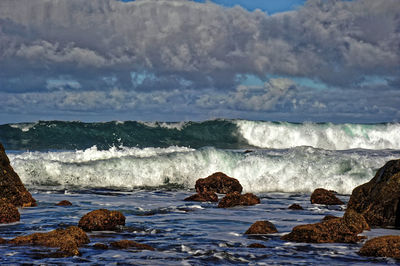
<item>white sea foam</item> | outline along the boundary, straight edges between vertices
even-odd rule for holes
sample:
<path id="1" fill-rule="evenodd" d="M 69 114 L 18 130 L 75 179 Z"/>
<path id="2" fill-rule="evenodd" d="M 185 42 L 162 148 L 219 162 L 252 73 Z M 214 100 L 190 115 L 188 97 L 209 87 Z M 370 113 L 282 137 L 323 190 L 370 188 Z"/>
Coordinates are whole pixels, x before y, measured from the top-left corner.
<path id="1" fill-rule="evenodd" d="M 36 125 L 39 123 L 37 122 L 33 123 L 22 123 L 14 124 L 10 124 L 10 127 L 19 129 L 23 132 L 27 132 Z"/>
<path id="2" fill-rule="evenodd" d="M 311 146 L 317 148 L 336 150 L 357 149 L 355 148 L 370 149 L 400 149 L 400 123 L 367 125 L 361 124 L 337 124 L 327 123 L 323 124 L 309 123 L 298 124 L 288 123 L 279 123 L 255 121 L 237 120 L 236 123 L 243 138 L 251 145 L 263 148 L 274 148 L 279 149 L 300 146 Z"/>
<path id="3" fill-rule="evenodd" d="M 162 128 L 171 129 L 175 129 L 180 131 L 181 130 L 187 125 L 187 122 L 183 122 L 184 121 L 180 122 L 139 122 L 149 127 L 154 128 L 160 127 Z"/>

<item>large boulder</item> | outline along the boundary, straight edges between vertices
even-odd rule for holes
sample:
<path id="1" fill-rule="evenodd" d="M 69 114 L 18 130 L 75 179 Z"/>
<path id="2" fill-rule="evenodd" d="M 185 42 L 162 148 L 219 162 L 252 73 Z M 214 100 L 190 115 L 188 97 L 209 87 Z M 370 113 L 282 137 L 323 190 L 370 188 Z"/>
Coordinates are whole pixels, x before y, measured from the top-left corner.
<path id="1" fill-rule="evenodd" d="M 378 257 L 389 257 L 397 259 L 400 259 L 400 236 L 388 235 L 390 236 L 384 236 L 378 237 L 368 240 L 360 250 L 359 254 L 363 256 Z"/>
<path id="2" fill-rule="evenodd" d="M 208 192 L 212 192 L 224 194 L 235 192 L 241 193 L 243 188 L 237 179 L 230 177 L 225 174 L 221 172 L 217 172 L 205 178 L 201 178 L 196 181 L 195 188 L 198 193 Z"/>
<path id="3" fill-rule="evenodd" d="M 228 194 L 224 197 L 221 200 L 218 205 L 218 208 L 227 208 L 237 206 L 248 206 L 255 205 L 260 203 L 260 199 L 255 195 L 251 193 L 247 193 L 242 195 L 237 192 L 233 192 Z"/>
<path id="4" fill-rule="evenodd" d="M 36 202 L 32 195 L 27 191 L 18 175 L 13 169 L 11 165 L 8 157 L 5 152 L 4 146 L 0 142 L 0 199 L 10 203 L 17 207 L 27 207 L 36 206 Z"/>
<path id="5" fill-rule="evenodd" d="M 371 226 L 391 226 L 400 227 L 400 160 L 393 160 L 386 163 L 383 167 L 379 169 L 374 177 L 369 182 L 359 186 L 354 189 L 348 203 L 347 208 L 349 210 L 354 210 L 363 215 L 367 222 Z"/>
<path id="6" fill-rule="evenodd" d="M 112 247 L 120 249 L 124 249 L 133 248 L 141 250 L 147 250 L 154 251 L 155 249 L 149 245 L 145 244 L 143 244 L 130 240 L 119 240 L 121 241 L 111 242 L 110 244 Z"/>
<path id="7" fill-rule="evenodd" d="M 79 247 L 90 242 L 89 238 L 83 230 L 75 226 L 71 226 L 65 229 L 58 229 L 45 233 L 35 233 L 30 235 L 17 237 L 9 241 L 10 244 L 19 245 L 35 245 L 51 247 L 56 247 L 60 248 L 59 253 L 63 256 L 75 256 L 80 255 Z"/>
<path id="8" fill-rule="evenodd" d="M 253 224 L 250 227 L 245 233 L 246 234 L 267 234 L 276 233 L 278 232 L 275 226 L 275 225 L 268 221 L 258 221 Z"/>
<path id="9" fill-rule="evenodd" d="M 363 216 L 353 211 L 350 211 L 345 214 L 343 218 L 334 218 L 313 224 L 300 225 L 293 228 L 292 232 L 282 237 L 282 240 L 297 242 L 318 243 L 356 243 L 365 237 L 357 235 L 364 230 L 368 230 L 370 229 Z"/>
<path id="10" fill-rule="evenodd" d="M 206 192 L 198 193 L 197 193 L 184 199 L 184 201 L 189 201 L 206 202 L 218 202 L 218 197 L 216 193 L 211 191 L 204 191 Z"/>
<path id="11" fill-rule="evenodd" d="M 120 225 L 125 225 L 125 216 L 121 212 L 117 211 L 110 211 L 106 209 L 98 209 L 100 210 L 95 210 L 88 213 L 83 216 L 80 220 L 78 226 L 86 231 L 96 231 L 115 230 Z"/>
<path id="12" fill-rule="evenodd" d="M 338 199 L 333 191 L 327 190 L 322 188 L 318 188 L 314 190 L 314 191 L 311 195 L 311 196 L 310 200 L 312 204 L 316 204 L 333 205 L 340 205 L 345 204 L 339 199 Z"/>
<path id="13" fill-rule="evenodd" d="M 0 224 L 7 223 L 11 223 L 16 222 L 20 220 L 20 215 L 18 210 L 13 204 L 3 201 L 5 200 L 0 200 Z"/>

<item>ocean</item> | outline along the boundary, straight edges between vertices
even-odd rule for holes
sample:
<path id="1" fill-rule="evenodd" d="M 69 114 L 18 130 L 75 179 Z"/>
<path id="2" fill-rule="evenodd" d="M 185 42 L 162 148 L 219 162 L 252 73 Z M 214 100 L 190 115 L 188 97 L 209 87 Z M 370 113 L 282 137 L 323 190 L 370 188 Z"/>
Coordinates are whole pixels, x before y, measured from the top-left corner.
<path id="1" fill-rule="evenodd" d="M 362 124 L 298 123 L 219 119 L 200 122 L 158 122 L 118 121 L 95 123 L 48 121 L 0 125 L 0 141 L 5 147 L 13 167 L 38 203 L 38 207 L 21 209 L 21 222 L 0 227 L 0 237 L 9 239 L 24 234 L 47 231 L 76 224 L 85 213 L 100 208 L 121 211 L 127 217 L 126 226 L 117 232 L 89 232 L 91 243 L 81 249 L 82 256 L 70 258 L 42 258 L 49 248 L 0 246 L 4 254 L 0 258 L 2 264 L 32 263 L 37 264 L 105 264 L 200 265 L 224 264 L 305 265 L 326 263 L 338 265 L 359 264 L 397 264 L 393 259 L 360 257 L 357 253 L 362 244 L 321 244 L 291 243 L 280 240 L 280 236 L 289 232 L 295 225 L 319 222 L 326 214 L 342 216 L 347 205 L 337 206 L 312 205 L 308 199 L 313 190 L 320 187 L 336 191 L 346 204 L 354 187 L 370 180 L 378 169 L 388 161 L 400 157 L 400 123 Z M 216 203 L 184 202 L 184 198 L 194 193 L 194 185 L 197 179 L 206 177 L 215 172 L 222 172 L 239 180 L 245 192 L 252 192 L 261 198 L 261 205 L 223 209 L 216 208 Z M 157 251 L 117 250 L 97 250 L 92 247 L 95 243 L 107 243 L 122 239 L 130 239 L 153 246 Z M 276 225 L 279 233 L 270 235 L 254 236 L 243 235 L 248 227 L 257 220 L 268 220 Z M 365 233 L 369 238 L 379 235 L 400 234 L 399 230 L 385 229 L 374 229 Z M 73 207 L 54 206 L 60 200 L 70 200 Z M 304 211 L 287 209 L 294 202 L 304 207 Z M 267 247 L 262 249 L 248 248 L 250 243 L 261 243 Z"/>

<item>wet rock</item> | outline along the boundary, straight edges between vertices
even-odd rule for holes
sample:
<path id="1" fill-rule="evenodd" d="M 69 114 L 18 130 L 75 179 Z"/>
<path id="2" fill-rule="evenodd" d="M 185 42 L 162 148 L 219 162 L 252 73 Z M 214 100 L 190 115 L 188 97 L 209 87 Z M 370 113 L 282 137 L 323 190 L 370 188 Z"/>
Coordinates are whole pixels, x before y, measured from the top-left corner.
<path id="1" fill-rule="evenodd" d="M 297 210 L 303 210 L 303 207 L 298 204 L 293 204 L 289 206 L 288 209 Z"/>
<path id="2" fill-rule="evenodd" d="M 204 192 L 195 194 L 184 199 L 184 201 L 190 201 L 207 202 L 218 202 L 218 197 L 216 193 L 211 191 L 206 191 Z"/>
<path id="3" fill-rule="evenodd" d="M 59 206 L 72 206 L 72 203 L 71 202 L 67 200 L 62 200 L 64 201 L 61 201 L 55 205 Z"/>
<path id="4" fill-rule="evenodd" d="M 369 230 L 369 227 L 364 218 L 356 212 L 352 211 L 345 214 L 343 218 L 333 218 L 328 220 L 313 224 L 300 225 L 293 228 L 292 232 L 280 238 L 284 240 L 296 242 L 319 243 L 355 243 L 366 237 L 358 236 L 363 230 Z"/>
<path id="5" fill-rule="evenodd" d="M 71 256 L 75 256 L 80 255 L 79 247 L 90 242 L 89 238 L 83 230 L 75 226 L 71 226 L 65 229 L 58 229 L 45 233 L 35 233 L 30 235 L 17 237 L 9 241 L 10 244 L 19 245 L 36 245 L 50 247 L 57 247 L 61 249 L 56 253 L 62 257 Z"/>
<path id="6" fill-rule="evenodd" d="M 20 220 L 20 215 L 18 210 L 13 204 L 0 200 L 0 224 L 7 223 L 11 223 L 16 222 Z"/>
<path id="7" fill-rule="evenodd" d="M 327 215 L 321 220 L 323 221 L 327 221 L 333 219 L 339 218 L 339 217 L 332 215 Z"/>
<path id="8" fill-rule="evenodd" d="M 217 172 L 205 178 L 201 178 L 196 181 L 195 188 L 198 193 L 209 191 L 217 193 L 226 194 L 231 193 L 236 191 L 237 192 L 241 193 L 242 191 L 242 187 L 238 180 L 234 178 L 230 177 L 225 174 L 221 172 Z"/>
<path id="9" fill-rule="evenodd" d="M 36 206 L 36 202 L 32 195 L 27 191 L 16 172 L 14 171 L 6 154 L 3 146 L 0 142 L 0 199 L 12 204 L 17 207 L 27 207 Z"/>
<path id="10" fill-rule="evenodd" d="M 327 190 L 322 188 L 317 188 L 312 194 L 310 200 L 312 204 L 316 204 L 333 205 L 340 205 L 344 204 L 341 200 L 336 197 L 334 191 Z"/>
<path id="11" fill-rule="evenodd" d="M 369 182 L 359 186 L 354 189 L 347 206 L 348 211 L 351 209 L 363 215 L 367 222 L 371 226 L 391 226 L 400 227 L 400 160 L 393 160 L 386 163 L 383 167 L 378 170 L 376 174 Z"/>
<path id="12" fill-rule="evenodd" d="M 110 244 L 112 247 L 120 249 L 135 248 L 141 250 L 149 250 L 154 251 L 155 249 L 149 245 L 145 244 L 141 244 L 137 242 L 130 240 L 119 240 L 121 241 L 111 242 Z"/>
<path id="13" fill-rule="evenodd" d="M 5 244 L 7 241 L 5 239 L 1 238 L 0 239 L 0 244 Z"/>
<path id="14" fill-rule="evenodd" d="M 267 234 L 276 233 L 278 232 L 275 226 L 271 222 L 267 221 L 258 221 L 251 225 L 251 227 L 244 233 L 247 234 Z"/>
<path id="15" fill-rule="evenodd" d="M 251 193 L 247 193 L 242 195 L 237 192 L 233 192 L 228 194 L 224 197 L 221 200 L 218 205 L 218 208 L 227 208 L 237 206 L 248 206 L 255 205 L 260 203 L 260 199 L 258 197 Z"/>
<path id="16" fill-rule="evenodd" d="M 105 244 L 101 243 L 95 243 L 93 246 L 93 248 L 98 249 L 107 250 L 108 248 L 109 247 Z"/>
<path id="17" fill-rule="evenodd" d="M 359 253 L 361 256 L 380 257 L 389 257 L 397 259 L 400 259 L 400 236 L 388 235 L 390 236 L 384 236 L 378 237 L 368 240 L 360 250 Z"/>
<path id="18" fill-rule="evenodd" d="M 92 211 L 84 215 L 80 220 L 78 226 L 86 231 L 96 231 L 115 230 L 120 225 L 125 225 L 125 216 L 121 212 L 117 211 L 111 211 L 104 209 L 100 209 L 98 210 Z"/>
<path id="19" fill-rule="evenodd" d="M 250 248 L 266 248 L 266 246 L 262 244 L 258 243 L 253 243 L 247 246 Z"/>

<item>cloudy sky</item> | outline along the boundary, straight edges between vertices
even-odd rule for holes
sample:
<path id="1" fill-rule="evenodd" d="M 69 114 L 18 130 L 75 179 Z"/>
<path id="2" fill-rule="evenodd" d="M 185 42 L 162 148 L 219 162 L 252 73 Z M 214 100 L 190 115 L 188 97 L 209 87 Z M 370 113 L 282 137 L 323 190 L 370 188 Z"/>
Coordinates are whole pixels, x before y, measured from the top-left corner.
<path id="1" fill-rule="evenodd" d="M 93 121 L 125 120 L 160 121 L 204 120 L 218 118 L 237 118 L 258 120 L 356 122 L 379 122 L 400 121 L 400 0 L 287 0 L 195 0 L 138 0 L 134 1 L 100 0 L 0 0 L 0 123 L 46 120 L 70 120 Z"/>

